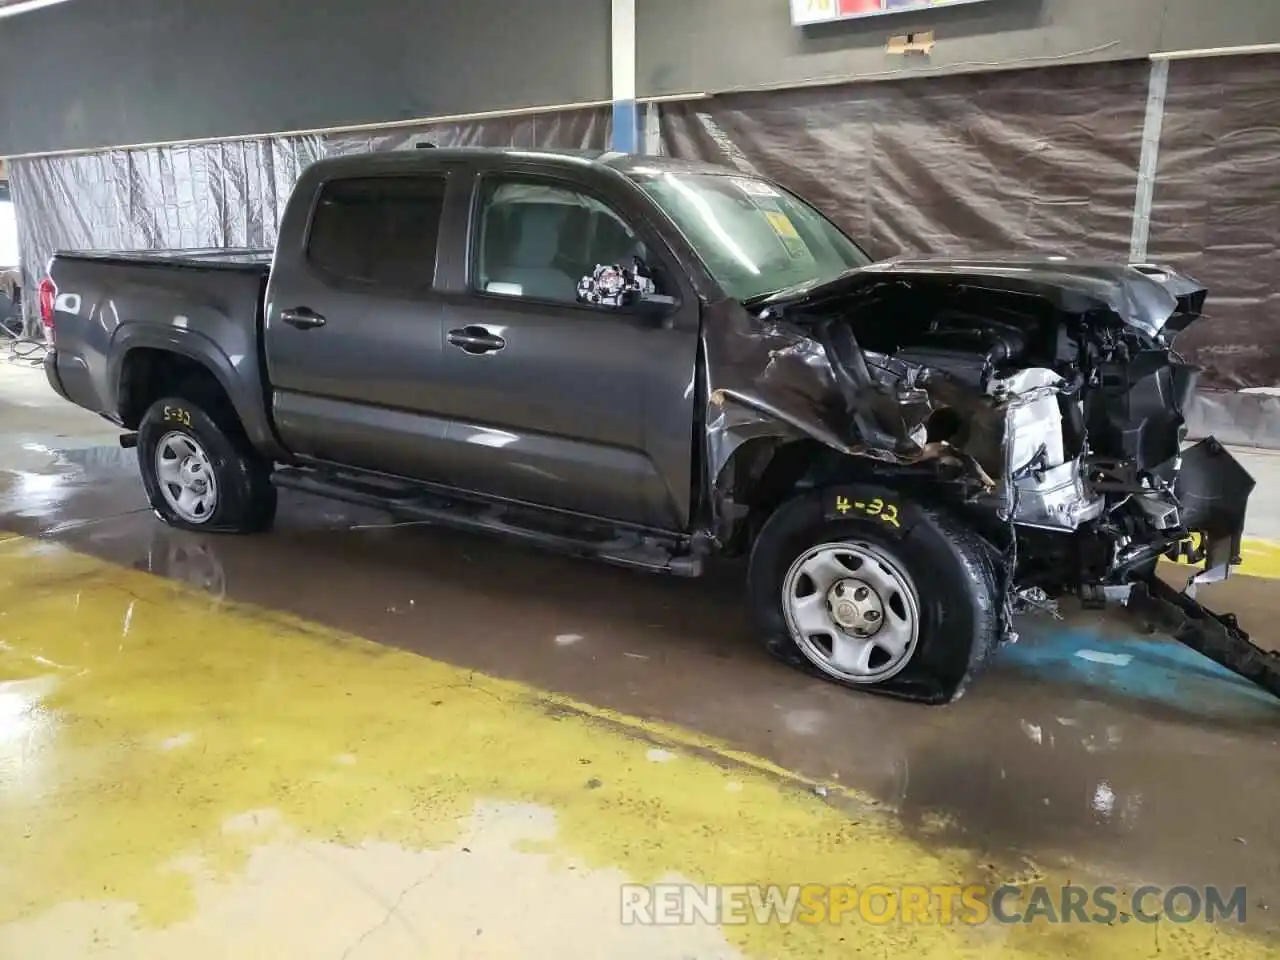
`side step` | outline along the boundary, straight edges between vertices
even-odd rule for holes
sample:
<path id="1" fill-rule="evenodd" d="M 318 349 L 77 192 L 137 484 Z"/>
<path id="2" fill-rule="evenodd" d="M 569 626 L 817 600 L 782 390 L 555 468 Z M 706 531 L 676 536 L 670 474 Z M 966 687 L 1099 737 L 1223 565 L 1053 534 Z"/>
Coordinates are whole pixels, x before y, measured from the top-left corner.
<path id="1" fill-rule="evenodd" d="M 621 566 L 688 577 L 701 575 L 703 559 L 692 552 L 688 539 L 667 538 L 652 533 L 508 502 L 480 501 L 389 478 L 288 467 L 279 469 L 271 476 L 274 486 L 381 510 L 391 514 L 461 530 L 491 534 L 528 543 L 560 553 L 591 558 Z"/>
<path id="2" fill-rule="evenodd" d="M 1157 578 L 1133 583 L 1127 604 L 1129 611 L 1168 633 L 1175 639 L 1220 665 L 1257 685 L 1275 697 L 1280 698 L 1280 654 L 1259 648 L 1239 626 L 1233 614 L 1214 614 L 1188 594 L 1177 590 Z"/>

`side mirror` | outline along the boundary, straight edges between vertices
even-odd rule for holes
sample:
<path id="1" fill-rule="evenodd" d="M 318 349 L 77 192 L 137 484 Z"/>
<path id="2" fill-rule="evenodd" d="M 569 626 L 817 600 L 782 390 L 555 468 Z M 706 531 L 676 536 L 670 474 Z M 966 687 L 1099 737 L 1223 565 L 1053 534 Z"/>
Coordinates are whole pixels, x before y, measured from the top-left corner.
<path id="1" fill-rule="evenodd" d="M 577 290 L 577 300 L 582 303 L 617 309 L 633 309 L 655 299 L 674 302 L 673 298 L 663 298 L 658 295 L 653 280 L 639 271 L 641 266 L 637 260 L 636 267 L 628 268 L 618 264 L 597 265 L 593 272 L 581 278 Z"/>

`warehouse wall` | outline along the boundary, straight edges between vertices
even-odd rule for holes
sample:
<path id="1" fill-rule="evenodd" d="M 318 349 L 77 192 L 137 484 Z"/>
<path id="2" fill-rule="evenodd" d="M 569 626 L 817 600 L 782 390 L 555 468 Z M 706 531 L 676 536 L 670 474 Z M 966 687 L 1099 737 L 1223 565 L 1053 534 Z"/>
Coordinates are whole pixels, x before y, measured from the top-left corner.
<path id="1" fill-rule="evenodd" d="M 373 0 L 321 3 L 303 0 L 74 0 L 5 20 L 0 31 L 0 155 L 201 138 L 236 136 L 609 99 L 610 0 L 540 0 L 536 3 L 468 3 Z"/>
<path id="2" fill-rule="evenodd" d="M 1145 57 L 1152 52 L 1280 41 L 1280 1 L 1267 0 L 1008 0 L 804 28 L 790 26 L 788 0 L 644 0 L 637 8 L 638 94 L 642 97 L 792 85 L 820 81 L 864 79 Z M 933 29 L 938 41 L 929 57 L 892 57 L 883 52 L 889 35 Z"/>

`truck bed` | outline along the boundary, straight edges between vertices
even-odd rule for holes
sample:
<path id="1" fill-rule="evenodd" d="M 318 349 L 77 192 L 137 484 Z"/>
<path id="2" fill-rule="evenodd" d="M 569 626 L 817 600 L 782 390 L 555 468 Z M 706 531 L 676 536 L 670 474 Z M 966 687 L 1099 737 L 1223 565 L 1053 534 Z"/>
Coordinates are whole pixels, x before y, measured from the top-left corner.
<path id="1" fill-rule="evenodd" d="M 264 294 L 272 256 L 271 251 L 198 249 L 171 251 L 68 251 L 55 254 L 49 271 L 56 290 L 53 331 L 55 346 L 45 361 L 54 388 L 70 401 L 133 429 L 142 412 L 130 399 L 148 374 L 148 356 L 175 354 L 210 371 L 223 387 L 254 443 L 271 443 L 260 343 Z"/>

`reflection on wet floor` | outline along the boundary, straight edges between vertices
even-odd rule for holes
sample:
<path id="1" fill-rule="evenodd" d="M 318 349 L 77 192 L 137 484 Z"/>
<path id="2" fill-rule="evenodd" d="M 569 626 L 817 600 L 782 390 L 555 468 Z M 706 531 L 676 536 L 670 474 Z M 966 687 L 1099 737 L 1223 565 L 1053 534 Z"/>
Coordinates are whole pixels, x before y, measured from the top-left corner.
<path id="1" fill-rule="evenodd" d="M 926 846 L 964 848 L 981 859 L 1075 867 L 1113 879 L 1250 887 L 1251 924 L 1269 928 L 1280 907 L 1280 868 L 1268 798 L 1280 794 L 1280 771 L 1274 761 L 1280 734 L 1280 703 L 1172 642 L 1139 634 L 1131 622 L 1070 610 L 1064 622 L 1033 618 L 1021 626 L 1022 636 L 956 705 L 930 709 L 848 692 L 788 670 L 758 651 L 742 610 L 740 571 L 726 566 L 702 581 L 672 580 L 533 552 L 520 547 L 417 525 L 398 526 L 375 512 L 285 494 L 276 533 L 248 539 L 191 536 L 162 528 L 144 509 L 131 452 L 98 449 L 66 452 L 49 473 L 21 473 L 0 482 L 0 526 L 26 536 L 42 535 L 116 564 L 183 581 L 223 602 L 253 603 L 448 663 L 565 694 L 591 704 L 699 732 L 817 780 L 847 784 L 875 798 Z M 1216 588 L 1264 643 L 1280 606 L 1261 583 L 1239 580 Z"/>

